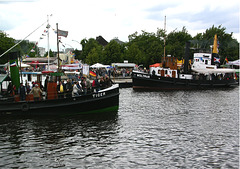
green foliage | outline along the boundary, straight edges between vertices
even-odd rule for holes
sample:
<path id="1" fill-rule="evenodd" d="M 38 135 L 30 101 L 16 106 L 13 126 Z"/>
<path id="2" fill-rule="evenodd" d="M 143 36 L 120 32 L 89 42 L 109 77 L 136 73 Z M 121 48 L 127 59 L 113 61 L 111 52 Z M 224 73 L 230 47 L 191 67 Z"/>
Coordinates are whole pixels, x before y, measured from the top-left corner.
<path id="1" fill-rule="evenodd" d="M 108 43 L 103 52 L 104 59 L 103 61 L 102 59 L 103 63 L 107 64 L 116 63 L 123 62 L 123 54 L 121 50 L 121 45 L 119 44 L 114 40 L 113 40 L 111 41 L 109 42 L 111 43 Z"/>
<path id="2" fill-rule="evenodd" d="M 49 53 L 50 57 L 54 57 L 54 55 L 51 49 L 50 48 Z M 44 55 L 44 57 L 47 57 L 48 55 L 48 50 Z"/>
<path id="3" fill-rule="evenodd" d="M 2 54 L 10 48 L 15 44 L 14 41 L 14 39 L 9 37 L 8 36 L 6 33 L 0 30 L 0 55 Z M 9 59 L 6 57 L 8 55 L 4 56 L 1 58 L 0 59 L 0 63 L 3 64 L 7 62 L 8 62 Z"/>
<path id="4" fill-rule="evenodd" d="M 184 57 L 185 53 L 185 48 L 184 50 L 185 44 L 186 42 L 192 39 L 191 35 L 189 34 L 188 33 L 185 27 L 183 27 L 182 30 L 183 31 L 179 31 L 175 30 L 169 33 L 166 40 L 166 53 L 169 55 L 177 57 L 178 59 L 182 59 Z"/>
<path id="5" fill-rule="evenodd" d="M 181 31 L 175 30 L 168 34 L 162 29 L 157 29 L 157 33 L 150 33 L 143 30 L 140 34 L 136 32 L 128 36 L 129 42 L 123 44 L 119 44 L 118 41 L 114 40 L 111 41 L 104 47 L 97 42 L 94 38 L 86 39 L 81 40 L 82 51 L 74 50 L 77 59 L 82 60 L 83 63 L 92 64 L 99 62 L 103 64 L 110 64 L 116 62 L 123 62 L 123 60 L 127 60 L 130 62 L 138 64 L 142 64 L 146 67 L 154 63 L 161 62 L 164 52 L 164 37 L 166 40 L 166 55 L 176 56 L 178 59 L 182 59 L 185 54 L 185 45 L 186 41 L 191 41 L 191 53 L 190 57 L 192 57 L 194 52 L 212 52 L 210 47 L 213 43 L 214 35 L 217 34 L 219 43 L 219 54 L 222 62 L 226 57 L 230 60 L 234 60 L 238 59 L 239 53 L 239 42 L 232 37 L 232 33 L 226 33 L 226 28 L 221 26 L 215 27 L 214 25 L 202 33 L 198 33 L 195 37 L 192 37 L 184 26 Z M 7 36 L 4 32 L 0 31 L 0 54 L 4 52 L 11 47 L 16 43 L 14 39 Z M 35 57 L 36 52 L 32 53 L 31 50 L 35 44 L 31 43 L 27 41 L 23 41 L 17 48 L 21 51 L 21 54 L 27 54 L 31 57 Z M 1 63 L 5 63 L 9 60 L 2 57 L 0 60 Z M 53 57 L 53 53 L 50 49 L 50 57 Z M 39 50 L 35 48 L 34 51 Z M 48 56 L 46 52 L 45 57 Z"/>
<path id="6" fill-rule="evenodd" d="M 129 59 L 135 63 L 142 64 L 143 64 L 146 66 L 151 64 L 153 63 L 160 62 L 161 57 L 164 46 L 163 45 L 163 40 L 164 32 L 160 30 L 158 30 L 157 34 L 153 33 L 149 33 L 144 31 L 142 31 L 142 34 L 138 35 L 137 31 L 133 34 L 129 36 L 128 50 L 126 51 L 127 57 L 125 58 L 131 58 Z M 133 53 L 136 52 L 135 54 Z"/>
<path id="7" fill-rule="evenodd" d="M 76 49 L 72 52 L 75 54 L 75 58 L 79 60 L 82 60 L 80 59 L 81 55 L 81 51 Z"/>
<path id="8" fill-rule="evenodd" d="M 232 38 L 232 33 L 228 34 L 227 32 L 226 34 L 226 28 L 222 27 L 222 25 L 220 25 L 217 27 L 215 27 L 214 24 L 211 28 L 207 29 L 204 33 L 200 34 L 197 34 L 193 39 L 195 46 L 195 48 L 197 43 L 197 48 L 202 50 L 203 51 L 211 52 L 211 50 L 210 46 L 213 45 L 214 35 L 217 34 L 217 36 L 219 44 L 219 55 L 221 60 L 221 64 L 225 59 L 227 56 L 228 60 L 234 60 L 238 59 L 239 55 L 239 42 L 235 39 Z"/>
<path id="9" fill-rule="evenodd" d="M 98 56 L 98 60 L 101 60 L 102 52 L 102 47 L 95 39 L 91 38 L 89 40 L 83 39 L 81 42 L 82 48 L 82 52 L 80 56 L 80 60 L 81 60 L 85 63 L 86 63 L 90 64 L 92 59 L 91 57 L 95 57 L 94 58 Z M 98 55 L 94 54 L 94 52 L 98 52 Z M 94 63 L 96 63 L 95 61 Z"/>

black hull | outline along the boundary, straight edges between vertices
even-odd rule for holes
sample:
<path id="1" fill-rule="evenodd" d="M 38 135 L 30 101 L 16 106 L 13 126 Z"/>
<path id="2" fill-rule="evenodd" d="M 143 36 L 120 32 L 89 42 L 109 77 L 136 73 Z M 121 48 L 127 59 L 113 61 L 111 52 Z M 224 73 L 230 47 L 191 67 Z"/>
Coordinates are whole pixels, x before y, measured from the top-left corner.
<path id="1" fill-rule="evenodd" d="M 117 87 L 97 93 L 90 94 L 77 97 L 66 98 L 60 99 L 48 100 L 23 102 L 6 102 L 0 101 L 0 115 L 7 115 L 30 116 L 63 116 L 83 114 L 92 114 L 110 112 L 117 112 L 119 105 L 119 87 Z"/>
<path id="2" fill-rule="evenodd" d="M 155 76 L 149 75 L 151 74 L 133 72 L 132 76 L 133 82 L 133 89 L 140 89 L 161 90 L 195 90 L 208 89 L 227 88 L 237 86 L 237 84 L 236 80 L 232 79 L 226 80 L 195 80 L 185 79 L 166 77 L 159 76 Z"/>

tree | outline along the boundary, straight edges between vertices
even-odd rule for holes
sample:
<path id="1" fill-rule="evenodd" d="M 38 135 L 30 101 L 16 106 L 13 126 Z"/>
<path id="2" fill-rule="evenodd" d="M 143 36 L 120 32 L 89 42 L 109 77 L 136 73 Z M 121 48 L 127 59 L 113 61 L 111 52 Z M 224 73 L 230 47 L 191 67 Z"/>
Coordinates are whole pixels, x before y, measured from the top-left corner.
<path id="1" fill-rule="evenodd" d="M 75 58 L 79 60 L 81 60 L 81 50 L 78 50 L 76 49 L 72 52 L 75 54 Z"/>
<path id="2" fill-rule="evenodd" d="M 15 45 L 14 40 L 13 38 L 8 37 L 8 35 L 4 32 L 0 30 L 0 55 L 2 54 L 10 48 Z M 3 55 L 1 59 L 0 57 L 0 63 L 3 64 L 7 62 L 8 62 L 9 59 L 6 53 L 4 56 Z"/>
<path id="3" fill-rule="evenodd" d="M 51 49 L 50 48 L 49 53 L 50 57 L 54 57 L 54 55 Z M 48 50 L 44 55 L 44 57 L 47 57 L 48 55 Z"/>
<path id="4" fill-rule="evenodd" d="M 144 56 L 142 52 L 138 47 L 136 44 L 132 44 L 132 45 L 128 47 L 125 53 L 125 58 L 123 58 L 127 60 L 131 63 L 142 64 L 143 62 L 143 60 Z"/>
<path id="5" fill-rule="evenodd" d="M 115 40 L 111 40 L 106 46 L 103 52 L 103 57 L 104 57 L 102 61 L 103 61 L 104 64 L 109 64 L 114 63 L 123 62 L 123 54 L 121 50 L 121 45 L 116 42 Z"/>
<path id="6" fill-rule="evenodd" d="M 193 38 L 191 36 L 188 32 L 184 26 L 181 31 L 179 31 L 175 30 L 171 32 L 167 35 L 166 44 L 166 53 L 169 55 L 174 56 L 179 59 L 182 59 L 184 57 L 185 53 L 185 43 Z"/>
<path id="7" fill-rule="evenodd" d="M 84 38 L 81 42 L 82 48 L 82 52 L 80 56 L 80 60 L 83 60 L 81 61 L 86 62 L 86 59 L 90 52 L 92 52 L 94 51 L 92 51 L 94 47 L 95 48 L 96 48 L 95 52 L 99 52 L 99 56 L 102 56 L 102 48 L 103 48 L 95 39 L 91 38 L 89 40 L 85 39 Z M 92 56 L 93 53 L 91 53 Z"/>
<path id="8" fill-rule="evenodd" d="M 127 50 L 133 50 L 130 52 L 126 51 L 126 53 L 130 59 L 137 58 L 137 60 L 132 60 L 136 63 L 140 61 L 139 56 L 140 54 L 141 56 L 142 65 L 147 66 L 156 62 L 159 62 L 161 59 L 161 55 L 163 52 L 163 40 L 162 36 L 164 35 L 162 30 L 158 30 L 157 35 L 154 33 L 150 33 L 143 31 L 142 30 L 142 34 L 138 35 L 137 31 L 133 34 L 129 36 L 129 43 L 126 45 L 128 46 Z M 135 55 L 139 55 L 137 57 L 133 56 Z M 138 53 L 133 53 L 134 51 Z"/>
<path id="9" fill-rule="evenodd" d="M 224 61 L 226 57 L 230 60 L 234 60 L 238 59 L 239 55 L 239 42 L 235 39 L 232 38 L 232 33 L 228 34 L 227 32 L 226 34 L 226 28 L 221 25 L 220 25 L 217 27 L 214 26 L 214 24 L 211 28 L 207 29 L 204 33 L 200 34 L 198 34 L 192 39 L 196 40 L 197 43 L 201 44 L 200 47 L 201 48 L 207 49 L 208 52 L 211 52 L 210 47 L 213 43 L 214 38 L 215 34 L 217 34 L 219 45 L 219 55 L 222 63 Z"/>
<path id="10" fill-rule="evenodd" d="M 100 62 L 100 56 L 98 51 L 97 48 L 93 48 L 88 54 L 86 58 L 86 63 L 90 65 L 92 65 L 92 64 Z"/>

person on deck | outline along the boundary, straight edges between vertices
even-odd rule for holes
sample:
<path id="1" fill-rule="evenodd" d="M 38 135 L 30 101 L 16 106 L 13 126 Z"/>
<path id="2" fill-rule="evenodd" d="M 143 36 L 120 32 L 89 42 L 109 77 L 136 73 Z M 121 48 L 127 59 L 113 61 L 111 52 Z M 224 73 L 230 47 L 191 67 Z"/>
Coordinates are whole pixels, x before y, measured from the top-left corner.
<path id="1" fill-rule="evenodd" d="M 44 85 L 44 91 L 48 92 L 47 91 L 47 89 L 49 78 L 49 76 L 46 76 L 45 82 Z"/>
<path id="2" fill-rule="evenodd" d="M 77 81 L 78 82 L 74 82 L 72 94 L 73 98 L 75 96 L 79 96 L 79 94 L 81 91 L 82 90 L 78 87 L 79 85 L 78 86 L 79 82 Z"/>
<path id="3" fill-rule="evenodd" d="M 105 78 L 105 83 L 107 88 L 112 86 L 113 82 L 107 75 Z"/>
<path id="4" fill-rule="evenodd" d="M 91 83 L 89 79 L 87 77 L 86 79 L 86 86 L 88 95 L 90 92 L 91 94 Z"/>
<path id="5" fill-rule="evenodd" d="M 66 85 L 66 94 L 67 98 L 69 98 L 73 95 L 72 94 L 73 87 L 71 82 L 70 79 L 68 79 Z"/>
<path id="6" fill-rule="evenodd" d="M 35 101 L 39 101 L 40 99 L 40 92 L 42 95 L 42 91 L 39 87 L 38 84 L 35 84 L 31 91 L 30 90 L 30 94 L 33 94 L 34 100 Z"/>
<path id="7" fill-rule="evenodd" d="M 24 83 L 20 83 L 20 88 L 19 86 L 18 92 L 20 96 L 20 101 L 24 101 L 26 98 L 26 87 L 22 84 Z"/>
<path id="8" fill-rule="evenodd" d="M 12 83 L 10 82 L 7 88 L 7 95 L 9 96 L 13 96 L 13 92 L 14 92 Z"/>
<path id="9" fill-rule="evenodd" d="M 87 86 L 85 77 L 82 77 L 81 83 L 82 89 L 84 94 L 87 94 Z"/>
<path id="10" fill-rule="evenodd" d="M 58 97 L 59 99 L 64 98 L 65 85 L 64 84 L 62 81 L 59 81 L 59 84 L 57 86 Z"/>

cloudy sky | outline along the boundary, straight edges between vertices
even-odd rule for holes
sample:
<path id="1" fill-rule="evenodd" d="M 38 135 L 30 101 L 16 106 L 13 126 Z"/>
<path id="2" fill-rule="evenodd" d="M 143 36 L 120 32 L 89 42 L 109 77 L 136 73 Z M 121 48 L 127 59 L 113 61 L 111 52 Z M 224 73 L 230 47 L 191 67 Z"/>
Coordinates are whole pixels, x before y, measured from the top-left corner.
<path id="1" fill-rule="evenodd" d="M 136 31 L 141 33 L 141 29 L 148 32 L 156 32 L 158 27 L 164 29 L 164 16 L 167 16 L 167 34 L 175 29 L 181 30 L 184 25 L 189 32 L 193 37 L 198 33 L 202 33 L 213 25 L 217 26 L 221 25 L 226 28 L 227 33 L 233 32 L 233 37 L 240 42 L 239 25 L 239 0 L 203 0 L 199 1 L 191 0 L 0 0 L 0 29 L 7 33 L 11 37 L 18 39 L 23 39 L 47 20 L 47 15 L 52 15 L 49 19 L 50 25 L 55 30 L 57 22 L 59 29 L 69 31 L 68 37 L 61 40 L 66 47 L 71 47 L 81 49 L 80 41 L 85 38 L 95 38 L 100 35 L 104 37 L 108 41 L 116 37 L 123 41 L 128 41 L 128 36 Z M 37 31 L 27 38 L 32 41 L 40 41 L 38 46 L 47 48 L 47 38 L 39 40 L 46 29 L 46 23 L 41 27 Z M 50 48 L 56 51 L 56 34 L 50 28 Z M 60 46 L 61 51 L 64 48 Z"/>

